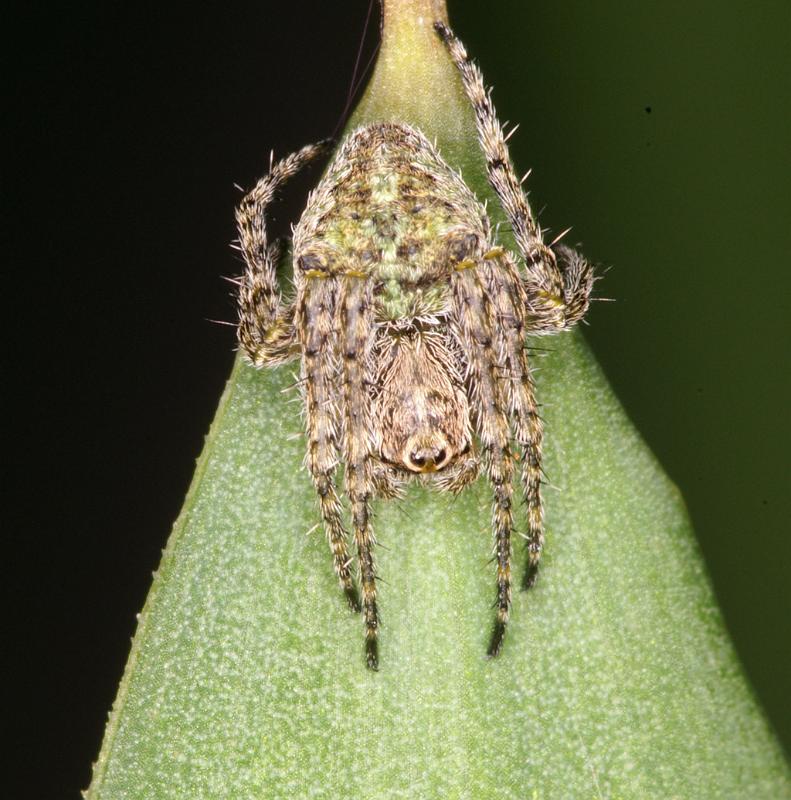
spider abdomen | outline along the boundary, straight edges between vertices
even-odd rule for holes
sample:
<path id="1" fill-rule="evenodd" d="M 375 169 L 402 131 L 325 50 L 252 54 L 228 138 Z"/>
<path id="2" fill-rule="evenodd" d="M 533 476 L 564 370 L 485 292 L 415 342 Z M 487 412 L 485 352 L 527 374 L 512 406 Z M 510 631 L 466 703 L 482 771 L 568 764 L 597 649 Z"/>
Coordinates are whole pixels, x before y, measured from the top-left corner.
<path id="1" fill-rule="evenodd" d="M 421 132 L 404 124 L 389 123 L 365 126 L 352 133 L 338 153 L 316 190 L 311 194 L 304 214 L 294 232 L 294 252 L 303 277 L 354 275 L 363 275 L 372 280 L 378 320 L 396 321 L 442 313 L 448 308 L 448 285 L 458 248 L 453 245 L 460 234 L 471 235 L 482 243 L 488 239 L 489 225 L 482 205 Z M 321 274 L 312 266 L 321 263 Z"/>

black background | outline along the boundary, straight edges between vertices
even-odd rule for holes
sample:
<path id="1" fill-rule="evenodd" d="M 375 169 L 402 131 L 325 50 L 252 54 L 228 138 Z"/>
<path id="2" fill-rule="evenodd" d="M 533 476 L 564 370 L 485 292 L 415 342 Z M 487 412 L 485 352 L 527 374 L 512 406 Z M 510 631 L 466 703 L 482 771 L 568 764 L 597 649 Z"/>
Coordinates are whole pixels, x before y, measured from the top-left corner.
<path id="1" fill-rule="evenodd" d="M 4 148 L 5 316 L 12 359 L 7 369 L 9 495 L 4 620 L 13 739 L 5 784 L 20 782 L 14 797 L 73 796 L 88 783 L 136 621 L 233 359 L 234 330 L 208 321 L 234 319 L 229 287 L 219 276 L 235 274 L 233 211 L 240 191 L 265 171 L 270 148 L 279 156 L 337 130 L 347 100 L 369 1 L 347 0 L 341 4 L 232 4 L 88 3 L 62 10 L 29 9 L 7 20 L 6 73 L 11 75 L 10 143 Z M 750 678 L 784 742 L 791 741 L 787 572 L 789 563 L 788 398 L 789 167 L 771 159 L 789 143 L 787 56 L 782 33 L 790 20 L 784 3 L 765 3 L 749 17 L 737 3 L 649 4 L 640 12 L 623 3 L 571 4 L 555 9 L 520 3 L 482 4 L 451 1 L 451 18 L 495 85 L 501 116 L 524 124 L 513 146 L 520 167 L 534 166 L 533 194 L 549 206 L 542 219 L 558 229 L 571 221 L 594 259 L 613 265 L 604 292 L 619 302 L 595 308 L 588 337 L 637 426 L 685 493 L 724 613 Z M 285 231 L 311 178 L 289 192 L 276 224 Z M 379 20 L 376 6 L 362 50 L 363 65 L 375 49 Z M 647 244 L 641 224 L 650 224 L 670 241 Z M 685 177 L 665 198 L 658 190 L 676 173 Z"/>

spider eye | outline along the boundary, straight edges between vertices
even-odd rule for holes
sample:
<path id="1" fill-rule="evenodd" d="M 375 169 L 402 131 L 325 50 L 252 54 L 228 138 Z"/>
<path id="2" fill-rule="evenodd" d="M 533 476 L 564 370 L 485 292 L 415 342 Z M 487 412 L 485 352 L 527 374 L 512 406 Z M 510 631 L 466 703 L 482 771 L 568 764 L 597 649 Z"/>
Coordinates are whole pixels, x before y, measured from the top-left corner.
<path id="1" fill-rule="evenodd" d="M 417 472 L 433 472 L 443 468 L 447 463 L 449 459 L 447 446 L 444 444 L 430 444 L 415 448 L 410 450 L 408 457 L 405 462 L 405 466 L 411 470 Z"/>
<path id="2" fill-rule="evenodd" d="M 425 466 L 426 460 L 425 456 L 422 455 L 416 451 L 415 451 L 410 454 L 410 461 L 413 466 L 419 468 L 419 469 Z"/>

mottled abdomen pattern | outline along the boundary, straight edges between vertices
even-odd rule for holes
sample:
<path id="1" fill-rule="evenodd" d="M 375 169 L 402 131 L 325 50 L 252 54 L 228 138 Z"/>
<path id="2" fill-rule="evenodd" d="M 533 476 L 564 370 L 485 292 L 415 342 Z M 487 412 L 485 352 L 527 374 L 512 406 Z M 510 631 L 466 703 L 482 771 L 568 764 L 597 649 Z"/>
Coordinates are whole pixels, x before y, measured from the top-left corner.
<path id="1" fill-rule="evenodd" d="M 294 231 L 294 251 L 298 287 L 303 277 L 356 272 L 375 281 L 376 321 L 397 321 L 447 311 L 450 272 L 461 251 L 488 240 L 489 222 L 482 207 L 458 174 L 452 171 L 421 132 L 403 124 L 385 123 L 357 129 L 346 139 L 316 191 L 311 194 L 306 210 Z"/>

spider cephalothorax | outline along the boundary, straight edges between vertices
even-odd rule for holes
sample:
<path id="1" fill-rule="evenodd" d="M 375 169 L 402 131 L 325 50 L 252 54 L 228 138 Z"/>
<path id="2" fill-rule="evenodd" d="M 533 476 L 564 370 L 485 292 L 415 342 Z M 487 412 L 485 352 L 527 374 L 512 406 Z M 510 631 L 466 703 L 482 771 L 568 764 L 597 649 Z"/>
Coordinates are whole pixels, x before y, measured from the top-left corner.
<path id="1" fill-rule="evenodd" d="M 532 585 L 543 543 L 541 484 L 542 428 L 524 346 L 525 333 L 550 333 L 568 328 L 585 314 L 593 281 L 591 268 L 574 250 L 546 247 L 512 168 L 505 140 L 480 74 L 452 33 L 440 23 L 435 26 L 457 65 L 475 111 L 490 181 L 510 221 L 522 261 L 497 243 L 483 205 L 419 130 L 401 123 L 379 123 L 358 128 L 343 142 L 293 230 L 294 300 L 282 303 L 275 273 L 276 251 L 266 237 L 265 210 L 281 183 L 326 149 L 326 143 L 308 146 L 276 164 L 244 199 L 237 212 L 241 249 L 247 265 L 239 291 L 239 344 L 255 366 L 269 366 L 300 357 L 308 447 L 305 461 L 317 493 L 337 573 L 351 607 L 363 611 L 368 666 L 377 668 L 378 619 L 370 508 L 372 497 L 397 497 L 405 481 L 416 477 L 442 490 L 459 492 L 483 469 L 493 488 L 493 526 L 497 572 L 497 616 L 488 654 L 499 653 L 510 609 L 513 514 L 513 475 L 517 452 L 526 507 L 529 563 L 524 585 Z M 346 529 L 335 480 L 338 463 L 343 463 L 362 591 L 360 600 L 351 574 Z"/>

